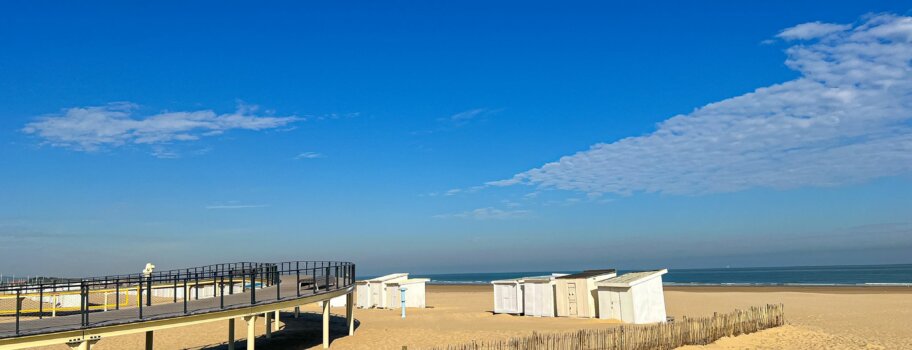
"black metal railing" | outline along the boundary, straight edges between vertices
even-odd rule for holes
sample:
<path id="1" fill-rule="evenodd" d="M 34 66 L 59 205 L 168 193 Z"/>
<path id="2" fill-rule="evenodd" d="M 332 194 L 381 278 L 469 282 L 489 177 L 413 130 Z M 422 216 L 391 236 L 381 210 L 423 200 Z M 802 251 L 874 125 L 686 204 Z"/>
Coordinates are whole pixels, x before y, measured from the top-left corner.
<path id="1" fill-rule="evenodd" d="M 274 263 L 239 262 L 163 271 L 155 271 L 149 274 L 132 274 L 85 278 L 78 280 L 57 280 L 47 283 L 8 285 L 0 286 L 0 317 L 15 317 L 13 330 L 8 328 L 9 323 L 0 322 L 0 338 L 42 332 L 41 320 L 50 317 L 81 315 L 69 328 L 82 329 L 104 324 L 137 322 L 150 318 L 155 319 L 244 307 L 256 304 L 277 302 L 352 287 L 355 280 L 355 264 L 348 262 L 324 261 L 291 261 Z M 22 330 L 22 318 L 29 318 L 28 329 Z M 198 301 L 209 298 L 216 299 L 214 303 Z M 248 293 L 250 298 L 234 295 Z M 60 322 L 55 322 L 53 327 L 60 328 Z M 267 289 L 275 289 L 270 293 L 263 293 Z M 123 309 L 136 309 L 130 313 Z M 107 310 L 117 312 L 104 314 Z"/>

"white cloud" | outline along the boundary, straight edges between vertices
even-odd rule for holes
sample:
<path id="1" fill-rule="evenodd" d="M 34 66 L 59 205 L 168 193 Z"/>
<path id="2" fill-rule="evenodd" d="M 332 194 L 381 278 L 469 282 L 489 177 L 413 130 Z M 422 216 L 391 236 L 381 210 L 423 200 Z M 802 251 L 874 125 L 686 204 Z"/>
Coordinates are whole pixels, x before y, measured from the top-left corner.
<path id="1" fill-rule="evenodd" d="M 784 30 L 777 35 L 777 37 L 787 40 L 804 40 L 818 38 L 837 32 L 845 31 L 851 27 L 851 25 L 842 25 L 838 24 L 824 23 L 818 21 L 816 22 L 804 23 Z"/>
<path id="2" fill-rule="evenodd" d="M 305 159 L 311 159 L 324 158 L 324 155 L 316 152 L 303 152 L 305 153 L 301 153 L 294 157 L 294 159 L 298 160 Z"/>
<path id="3" fill-rule="evenodd" d="M 138 108 L 135 103 L 119 102 L 102 106 L 69 108 L 57 114 L 43 116 L 25 126 L 21 131 L 42 137 L 47 144 L 83 151 L 91 151 L 130 144 L 159 144 L 182 141 L 192 141 L 208 136 L 218 135 L 233 129 L 248 130 L 263 130 L 281 127 L 302 119 L 294 116 L 279 117 L 255 115 L 257 108 L 253 106 L 241 105 L 235 113 L 218 114 L 210 110 L 175 112 L 165 112 L 143 117 L 134 115 Z"/>
<path id="4" fill-rule="evenodd" d="M 509 186 L 519 184 L 592 193 L 617 193 L 652 192 L 687 194 L 736 191 L 757 187 L 784 189 L 806 186 L 834 186 L 861 182 L 875 178 L 912 173 L 912 21 L 910 17 L 879 15 L 856 26 L 833 30 L 796 26 L 779 37 L 796 38 L 820 36 L 816 40 L 787 48 L 787 65 L 801 73 L 802 77 L 784 83 L 758 89 L 750 93 L 707 105 L 688 114 L 675 116 L 660 123 L 654 133 L 594 145 L 589 149 L 516 175 L 509 179 L 487 183 L 492 186 Z"/>
<path id="5" fill-rule="evenodd" d="M 443 214 L 435 215 L 434 218 L 439 218 L 443 219 L 450 218 L 458 218 L 480 220 L 497 220 L 522 218 L 527 217 L 531 212 L 527 210 L 504 210 L 491 207 L 486 207 L 484 208 L 480 208 L 469 211 L 451 214 Z"/>

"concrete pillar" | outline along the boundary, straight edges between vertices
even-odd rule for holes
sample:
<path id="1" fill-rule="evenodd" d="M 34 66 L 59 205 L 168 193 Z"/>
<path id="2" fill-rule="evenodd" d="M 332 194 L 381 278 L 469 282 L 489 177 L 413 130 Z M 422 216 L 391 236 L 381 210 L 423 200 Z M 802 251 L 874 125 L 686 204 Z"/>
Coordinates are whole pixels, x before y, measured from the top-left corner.
<path id="1" fill-rule="evenodd" d="M 354 294 L 349 292 L 346 296 L 346 319 L 350 337 L 354 332 L 354 323 L 353 313 L 354 305 L 353 304 Z"/>
<path id="2" fill-rule="evenodd" d="M 300 307 L 298 306 L 297 305 L 294 309 L 294 318 L 299 318 L 300 311 Z"/>
<path id="3" fill-rule="evenodd" d="M 234 318 L 227 320 L 229 321 L 228 326 L 228 350 L 235 350 L 235 320 Z"/>
<path id="4" fill-rule="evenodd" d="M 323 309 L 323 348 L 329 348 L 329 331 L 330 309 L 330 303 L 327 301 L 322 303 Z"/>
<path id="5" fill-rule="evenodd" d="M 274 328 L 277 332 L 280 328 L 280 314 L 281 310 L 276 310 L 275 313 L 273 321 L 274 325 Z"/>
<path id="6" fill-rule="evenodd" d="M 145 350 L 153 350 L 153 331 L 146 331 L 145 334 Z"/>
<path id="7" fill-rule="evenodd" d="M 272 335 L 272 329 L 273 323 L 272 319 L 273 313 L 271 312 L 266 312 L 264 317 L 266 321 L 265 324 L 265 338 L 270 339 Z"/>
<path id="8" fill-rule="evenodd" d="M 255 326 L 257 315 L 251 315 L 247 316 L 243 316 L 247 326 L 247 350 L 255 350 L 255 339 L 256 337 Z"/>

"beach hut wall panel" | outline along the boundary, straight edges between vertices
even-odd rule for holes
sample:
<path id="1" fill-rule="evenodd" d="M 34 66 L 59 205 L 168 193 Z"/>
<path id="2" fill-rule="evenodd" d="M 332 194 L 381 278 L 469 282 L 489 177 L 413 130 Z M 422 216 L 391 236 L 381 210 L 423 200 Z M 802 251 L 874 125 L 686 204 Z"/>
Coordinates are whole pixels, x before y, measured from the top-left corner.
<path id="1" fill-rule="evenodd" d="M 523 295 L 522 286 L 519 279 L 512 279 L 508 280 L 499 280 L 491 282 L 494 289 L 494 313 L 521 314 L 523 313 Z"/>
<path id="2" fill-rule="evenodd" d="M 662 277 L 668 270 L 661 270 L 637 272 L 621 275 L 598 283 L 599 318 L 606 319 L 615 319 L 627 323 L 639 324 L 665 322 L 666 316 L 662 281 Z"/>
<path id="3" fill-rule="evenodd" d="M 559 277 L 555 279 L 555 297 L 557 316 L 565 317 L 594 318 L 598 316 L 598 306 L 597 283 L 616 276 L 616 270 L 612 269 L 604 269 L 602 270 L 589 270 L 574 274 Z"/>
<path id="4" fill-rule="evenodd" d="M 346 302 L 347 296 L 345 295 L 340 295 L 342 296 L 335 297 L 331 299 L 330 300 L 330 306 L 333 307 L 342 307 L 346 305 L 347 301 Z"/>
<path id="5" fill-rule="evenodd" d="M 368 308 L 372 307 L 370 287 L 368 281 L 356 281 L 355 287 L 356 301 L 356 306 L 359 308 Z"/>
<path id="6" fill-rule="evenodd" d="M 521 280 L 523 295 L 523 314 L 527 316 L 544 317 L 556 317 L 555 294 L 555 284 L 554 279 L 568 274 L 554 273 L 548 276 L 526 277 Z"/>
<path id="7" fill-rule="evenodd" d="M 387 283 L 387 299 L 388 297 L 387 308 L 393 309 L 401 308 L 401 292 L 400 288 L 406 288 L 406 308 L 426 308 L 426 283 L 431 279 L 421 278 L 417 278 Z"/>
<path id="8" fill-rule="evenodd" d="M 383 308 L 387 307 L 387 283 L 399 281 L 408 279 L 408 273 L 395 273 L 383 276 L 382 276 L 364 281 L 358 281 L 357 285 L 361 286 L 362 282 L 366 287 L 362 289 L 358 289 L 359 295 L 361 291 L 366 291 L 367 296 L 359 296 L 359 302 L 358 306 L 364 308 L 374 307 Z M 366 303 L 361 304 L 362 300 Z"/>

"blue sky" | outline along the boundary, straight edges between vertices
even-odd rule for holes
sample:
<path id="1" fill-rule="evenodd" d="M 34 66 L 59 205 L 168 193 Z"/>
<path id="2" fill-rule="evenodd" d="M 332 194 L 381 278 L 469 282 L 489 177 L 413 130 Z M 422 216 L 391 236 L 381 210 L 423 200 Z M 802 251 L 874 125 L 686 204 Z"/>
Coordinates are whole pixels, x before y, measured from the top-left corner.
<path id="1" fill-rule="evenodd" d="M 636 4 L 522 2 L 388 2 L 255 5 L 242 3 L 80 3 L 10 2 L 0 5 L 0 269 L 16 273 L 70 275 L 140 270 L 148 260 L 163 268 L 242 260 L 345 259 L 358 262 L 361 273 L 572 270 L 590 267 L 644 268 L 879 263 L 907 263 L 912 241 L 912 87 L 910 6 L 900 1 L 832 2 L 693 3 L 655 2 Z"/>

